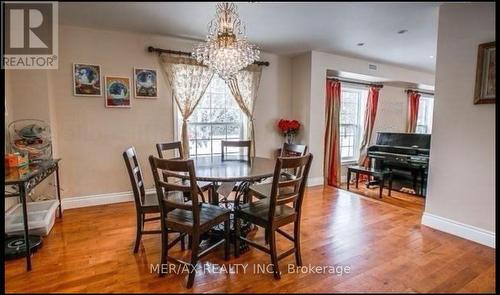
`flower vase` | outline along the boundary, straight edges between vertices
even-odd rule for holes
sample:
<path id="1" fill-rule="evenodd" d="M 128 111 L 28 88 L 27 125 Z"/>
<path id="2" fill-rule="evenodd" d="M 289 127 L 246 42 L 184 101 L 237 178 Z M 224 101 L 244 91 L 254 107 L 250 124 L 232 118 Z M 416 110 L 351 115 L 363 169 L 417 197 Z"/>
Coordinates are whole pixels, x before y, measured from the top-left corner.
<path id="1" fill-rule="evenodd" d="M 286 135 L 286 141 L 288 144 L 292 144 L 294 143 L 295 135 L 296 134 L 290 133 Z"/>

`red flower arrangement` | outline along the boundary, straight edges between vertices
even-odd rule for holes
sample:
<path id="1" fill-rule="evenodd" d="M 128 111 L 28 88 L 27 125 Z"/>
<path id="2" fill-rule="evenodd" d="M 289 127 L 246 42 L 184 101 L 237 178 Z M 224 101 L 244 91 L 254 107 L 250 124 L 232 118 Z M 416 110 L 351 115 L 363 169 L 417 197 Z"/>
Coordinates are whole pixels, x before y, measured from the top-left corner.
<path id="1" fill-rule="evenodd" d="M 293 138 L 298 131 L 301 125 L 297 120 L 292 120 L 280 119 L 278 123 L 278 128 L 282 134 L 286 137 L 288 142 L 291 143 L 293 140 Z"/>

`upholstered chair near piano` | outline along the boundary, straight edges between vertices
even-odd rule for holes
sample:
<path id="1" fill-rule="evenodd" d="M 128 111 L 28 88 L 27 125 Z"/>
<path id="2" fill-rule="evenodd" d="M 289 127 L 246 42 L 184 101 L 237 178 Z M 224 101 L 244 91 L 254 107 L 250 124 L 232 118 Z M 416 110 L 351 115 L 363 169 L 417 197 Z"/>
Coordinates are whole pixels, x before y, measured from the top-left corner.
<path id="1" fill-rule="evenodd" d="M 417 195 L 425 196 L 426 192 L 427 176 L 429 160 L 431 134 L 401 133 L 378 132 L 377 135 L 376 144 L 368 147 L 368 155 L 371 167 L 378 169 L 391 169 L 394 175 L 394 181 L 398 183 L 398 180 L 411 179 L 412 183 L 412 187 Z M 374 182 L 367 182 L 368 186 L 374 183 Z M 380 181 L 376 178 L 375 182 Z"/>

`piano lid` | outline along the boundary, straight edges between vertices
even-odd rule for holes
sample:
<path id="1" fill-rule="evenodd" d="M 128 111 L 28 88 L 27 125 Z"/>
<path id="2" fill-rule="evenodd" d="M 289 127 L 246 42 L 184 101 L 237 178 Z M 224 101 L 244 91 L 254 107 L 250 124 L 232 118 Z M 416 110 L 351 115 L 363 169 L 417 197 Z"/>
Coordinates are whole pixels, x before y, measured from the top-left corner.
<path id="1" fill-rule="evenodd" d="M 376 145 L 381 145 L 403 147 L 412 147 L 416 146 L 420 149 L 430 149 L 430 144 L 431 134 L 402 133 L 384 132 L 377 132 L 377 136 Z"/>

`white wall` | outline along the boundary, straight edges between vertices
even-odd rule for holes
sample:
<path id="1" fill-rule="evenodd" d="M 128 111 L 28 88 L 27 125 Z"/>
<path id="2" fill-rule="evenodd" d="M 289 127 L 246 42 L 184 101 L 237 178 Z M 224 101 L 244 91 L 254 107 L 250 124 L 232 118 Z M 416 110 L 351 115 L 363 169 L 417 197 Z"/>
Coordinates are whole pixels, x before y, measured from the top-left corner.
<path id="1" fill-rule="evenodd" d="M 61 157 L 61 185 L 64 190 L 63 197 L 83 196 L 130 191 L 130 185 L 121 154 L 126 147 L 134 144 L 139 154 L 147 186 L 152 186 L 152 178 L 147 159 L 150 154 L 156 154 L 154 146 L 156 142 L 171 141 L 174 136 L 173 107 L 170 87 L 162 77 L 159 78 L 159 99 L 132 99 L 130 109 L 114 109 L 104 108 L 104 97 L 75 97 L 72 93 L 72 62 L 101 64 L 102 75 L 117 75 L 132 78 L 133 67 L 159 68 L 157 55 L 146 51 L 147 46 L 152 46 L 177 50 L 189 51 L 194 46 L 192 41 L 155 35 L 92 29 L 69 26 L 60 26 L 60 57 L 58 70 L 12 71 L 17 79 L 10 79 L 9 84 L 15 90 L 16 111 L 24 112 L 23 116 L 36 117 L 51 121 L 57 147 L 56 156 Z M 269 156 L 280 146 L 283 140 L 273 127 L 280 117 L 288 117 L 291 113 L 291 63 L 289 58 L 263 53 L 260 59 L 269 61 L 271 66 L 264 68 L 255 109 L 256 140 L 257 144 L 256 149 L 258 155 Z M 25 107 L 32 110 L 29 112 L 21 109 Z"/>
<path id="2" fill-rule="evenodd" d="M 406 124 L 408 100 L 404 88 L 389 86 L 384 86 L 379 93 L 379 99 L 377 112 L 371 140 L 371 143 L 374 144 L 376 140 L 377 132 L 405 132 Z"/>
<path id="3" fill-rule="evenodd" d="M 296 139 L 298 143 L 303 143 L 307 141 L 309 130 L 309 114 L 308 112 L 310 104 L 310 85 L 311 63 L 311 52 L 309 52 L 293 57 L 292 62 L 292 99 L 291 103 L 292 107 L 292 117 L 302 123 L 302 128 L 300 129 Z"/>
<path id="4" fill-rule="evenodd" d="M 443 218 L 452 223 L 456 222 L 488 231 L 494 238 L 495 226 L 495 104 L 474 105 L 473 101 L 478 45 L 487 42 L 495 41 L 495 3 L 477 3 L 475 4 L 444 4 L 440 7 L 439 21 L 434 116 L 428 191 L 425 214 L 423 222 L 456 234 L 461 234 L 450 227 L 443 227 L 438 224 L 432 224 L 432 217 Z M 466 238 L 473 238 L 467 233 Z"/>

